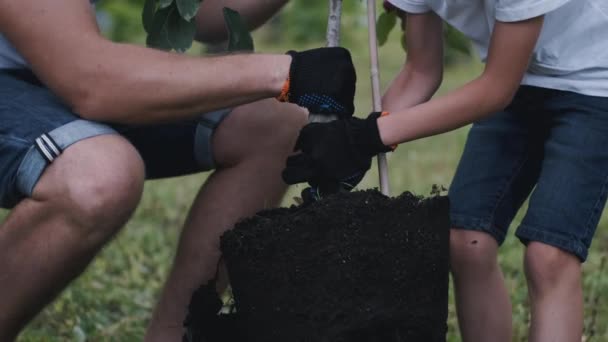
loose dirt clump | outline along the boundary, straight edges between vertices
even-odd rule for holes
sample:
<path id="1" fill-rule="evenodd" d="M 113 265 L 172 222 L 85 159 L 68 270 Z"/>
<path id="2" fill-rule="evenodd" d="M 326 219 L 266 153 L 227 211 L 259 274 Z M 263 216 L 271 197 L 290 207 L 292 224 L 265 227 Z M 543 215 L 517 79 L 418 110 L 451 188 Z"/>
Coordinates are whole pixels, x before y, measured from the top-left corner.
<path id="1" fill-rule="evenodd" d="M 396 198 L 389 198 L 373 190 L 334 195 L 313 204 L 264 211 L 239 223 L 221 237 L 221 247 L 227 266 L 235 301 L 236 314 L 216 315 L 222 305 L 214 290 L 214 283 L 202 287 L 194 295 L 186 325 L 192 341 L 219 342 L 402 342 L 427 342 L 444 341 L 447 327 L 449 222 L 447 197 L 435 196 L 424 200 L 407 192 Z"/>

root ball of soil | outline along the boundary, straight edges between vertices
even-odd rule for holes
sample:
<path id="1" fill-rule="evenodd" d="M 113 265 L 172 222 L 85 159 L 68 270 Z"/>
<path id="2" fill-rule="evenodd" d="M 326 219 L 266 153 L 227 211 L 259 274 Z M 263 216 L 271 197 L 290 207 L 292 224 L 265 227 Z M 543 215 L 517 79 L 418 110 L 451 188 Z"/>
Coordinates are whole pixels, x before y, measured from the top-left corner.
<path id="1" fill-rule="evenodd" d="M 217 303 L 210 299 L 214 294 L 212 286 L 202 287 L 191 302 L 189 320 L 186 324 L 191 335 L 193 331 L 208 338 L 199 341 L 280 342 L 401 342 L 445 341 L 448 299 L 449 204 L 447 198 L 437 196 L 425 199 L 407 193 L 395 198 L 389 198 L 374 190 L 369 190 L 335 195 L 309 205 L 264 211 L 239 223 L 221 237 L 221 247 L 227 266 L 238 313 L 230 315 L 213 315 L 217 310 Z M 229 330 L 220 340 L 212 332 L 214 326 Z M 205 304 L 208 311 L 199 309 Z"/>

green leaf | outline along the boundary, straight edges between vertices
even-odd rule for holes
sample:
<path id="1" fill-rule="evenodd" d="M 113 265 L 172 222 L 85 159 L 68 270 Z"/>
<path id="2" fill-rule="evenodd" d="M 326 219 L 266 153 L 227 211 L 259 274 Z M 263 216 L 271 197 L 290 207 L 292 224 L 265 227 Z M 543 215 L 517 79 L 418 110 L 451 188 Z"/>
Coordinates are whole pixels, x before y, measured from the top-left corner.
<path id="1" fill-rule="evenodd" d="M 155 12 L 152 21 L 148 25 L 148 31 L 147 44 L 148 46 L 164 50 L 174 50 L 178 52 L 184 52 L 190 48 L 194 39 L 196 28 L 194 20 L 187 20 L 182 17 L 179 11 L 177 3 L 173 2 L 168 7 L 160 8 Z"/>
<path id="2" fill-rule="evenodd" d="M 159 8 L 164 9 L 164 8 L 168 8 L 173 2 L 175 0 L 157 0 Z"/>
<path id="3" fill-rule="evenodd" d="M 445 32 L 444 34 L 446 43 L 448 48 L 458 51 L 466 55 L 471 55 L 471 45 L 469 39 L 460 32 L 451 26 L 446 24 Z"/>
<path id="4" fill-rule="evenodd" d="M 153 22 L 156 9 L 156 0 L 146 0 L 144 6 L 142 14 L 142 21 L 144 28 L 147 33 L 151 33 L 150 32 L 152 29 Z"/>
<path id="5" fill-rule="evenodd" d="M 169 17 L 174 10 L 177 10 L 173 7 L 168 7 L 166 8 L 162 8 L 156 11 L 152 23 L 146 42 L 149 47 L 157 48 L 163 50 L 171 50 L 172 47 L 169 41 L 167 28 L 167 24 Z"/>
<path id="6" fill-rule="evenodd" d="M 224 7 L 223 10 L 225 22 L 228 30 L 229 36 L 228 51 L 254 51 L 254 46 L 253 41 L 248 28 L 243 21 L 239 13 L 238 12 L 227 7 Z"/>
<path id="7" fill-rule="evenodd" d="M 379 46 L 383 46 L 386 42 L 390 33 L 396 25 L 397 21 L 397 14 L 393 11 L 391 12 L 384 12 L 379 16 L 376 27 L 377 31 L 377 35 L 378 41 Z"/>
<path id="8" fill-rule="evenodd" d="M 195 17 L 201 3 L 201 0 L 176 0 L 177 5 L 179 12 L 184 19 L 188 21 Z"/>
<path id="9" fill-rule="evenodd" d="M 177 10 L 171 11 L 171 13 L 167 21 L 166 27 L 168 35 L 168 41 L 173 49 L 179 52 L 184 52 L 190 48 L 194 39 L 196 28 L 194 21 L 186 21 Z"/>

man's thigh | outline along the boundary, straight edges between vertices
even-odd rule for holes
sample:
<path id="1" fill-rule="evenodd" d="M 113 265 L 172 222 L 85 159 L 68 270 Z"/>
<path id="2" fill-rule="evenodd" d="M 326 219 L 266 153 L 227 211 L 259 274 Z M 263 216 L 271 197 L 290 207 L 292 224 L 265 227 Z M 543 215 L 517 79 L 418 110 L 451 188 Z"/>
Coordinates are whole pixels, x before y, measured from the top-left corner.
<path id="1" fill-rule="evenodd" d="M 216 169 L 217 164 L 214 152 L 213 139 L 216 130 L 227 117 L 231 115 L 232 109 L 224 109 L 202 114 L 199 118 L 185 121 L 142 126 L 128 125 L 111 125 L 115 129 L 135 146 L 145 162 L 147 179 L 154 179 L 172 177 Z"/>
<path id="2" fill-rule="evenodd" d="M 83 120 L 72 112 L 61 100 L 39 82 L 32 73 L 24 72 L 17 76 L 0 70 L 0 207 L 11 208 L 24 198 L 31 197 L 35 186 L 45 170 L 65 149 L 81 140 L 104 134 L 121 134 L 133 144 L 144 159 L 148 178 L 170 177 L 208 170 L 215 167 L 211 142 L 215 130 L 231 110 L 223 110 L 205 114 L 198 119 L 167 124 L 139 126 L 110 125 Z"/>

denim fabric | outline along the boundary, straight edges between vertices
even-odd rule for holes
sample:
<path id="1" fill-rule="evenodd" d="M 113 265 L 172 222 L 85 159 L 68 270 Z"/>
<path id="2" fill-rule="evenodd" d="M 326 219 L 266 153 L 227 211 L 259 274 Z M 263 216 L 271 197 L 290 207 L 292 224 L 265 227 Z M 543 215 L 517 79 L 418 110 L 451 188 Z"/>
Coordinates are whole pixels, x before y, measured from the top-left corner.
<path id="1" fill-rule="evenodd" d="M 501 245 L 516 212 L 530 195 L 528 210 L 515 235 L 524 243 L 536 241 L 557 247 L 575 255 L 581 260 L 585 260 L 600 217 L 605 205 L 608 189 L 608 98 L 589 96 L 571 92 L 526 86 L 522 86 L 511 104 L 505 110 L 474 124 L 470 131 L 465 148 L 449 192 L 452 224 L 455 228 L 482 231 L 492 235 Z"/>
<path id="2" fill-rule="evenodd" d="M 39 82 L 33 74 L 26 70 L 0 70 L 0 207 L 11 208 L 22 199 L 31 195 L 36 184 L 46 167 L 52 162 L 40 147 L 38 141 L 42 137 L 50 140 L 59 153 L 78 141 L 103 134 L 121 134 L 133 144 L 145 161 L 147 178 L 171 177 L 213 169 L 215 164 L 212 154 L 211 138 L 214 130 L 231 111 L 227 109 L 201 115 L 200 119 L 168 124 L 150 125 L 142 126 L 112 125 L 83 120 L 75 114 L 56 96 Z"/>

